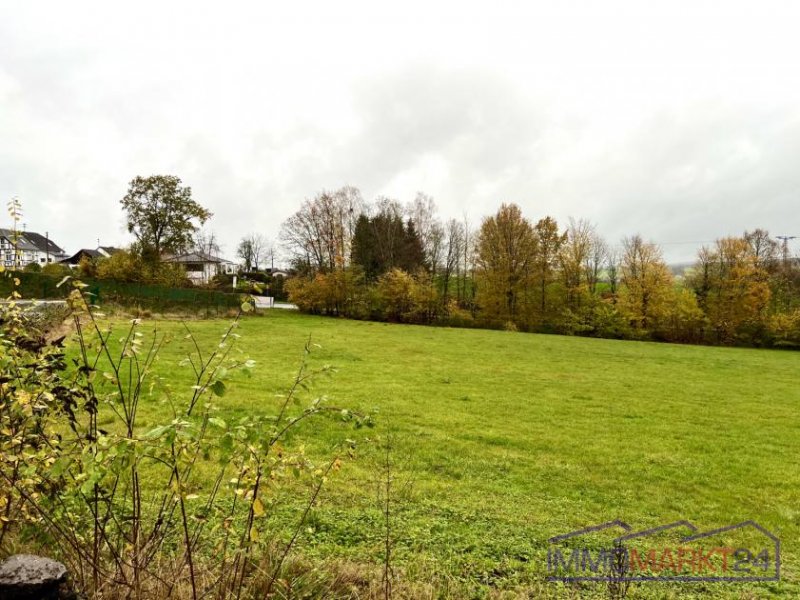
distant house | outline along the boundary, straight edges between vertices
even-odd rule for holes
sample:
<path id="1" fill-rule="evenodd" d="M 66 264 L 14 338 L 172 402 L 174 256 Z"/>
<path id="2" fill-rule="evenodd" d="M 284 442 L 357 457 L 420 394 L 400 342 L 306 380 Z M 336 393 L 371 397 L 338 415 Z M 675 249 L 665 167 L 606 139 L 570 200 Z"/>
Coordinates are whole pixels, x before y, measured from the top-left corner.
<path id="1" fill-rule="evenodd" d="M 185 269 L 188 278 L 195 284 L 208 284 L 216 275 L 223 274 L 232 274 L 236 273 L 237 265 L 230 261 L 220 258 L 214 257 L 198 252 L 185 253 L 187 254 L 165 256 L 162 260 L 167 263 L 173 263 L 182 265 Z"/>
<path id="2" fill-rule="evenodd" d="M 267 268 L 263 270 L 267 274 L 273 277 L 281 277 L 286 278 L 292 275 L 290 271 L 278 268 Z"/>
<path id="3" fill-rule="evenodd" d="M 49 263 L 59 262 L 66 257 L 65 251 L 46 236 L 31 231 L 16 231 L 0 228 L 0 263 L 6 267 L 22 268 L 30 264 L 45 265 Z"/>
<path id="4" fill-rule="evenodd" d="M 121 251 L 121 249 L 109 246 L 99 246 L 95 249 L 81 249 L 73 255 L 60 261 L 59 262 L 72 268 L 77 267 L 84 258 L 88 260 L 95 260 L 109 257 L 114 254 Z"/>

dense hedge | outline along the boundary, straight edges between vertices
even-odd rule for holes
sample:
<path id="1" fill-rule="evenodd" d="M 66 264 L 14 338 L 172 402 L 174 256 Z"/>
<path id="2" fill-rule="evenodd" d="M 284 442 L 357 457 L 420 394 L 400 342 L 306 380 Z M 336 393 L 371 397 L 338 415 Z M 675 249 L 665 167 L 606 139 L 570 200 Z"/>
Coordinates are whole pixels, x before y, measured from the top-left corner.
<path id="1" fill-rule="evenodd" d="M 87 290 L 94 295 L 96 305 L 111 302 L 124 305 L 132 305 L 159 310 L 184 307 L 200 310 L 217 310 L 240 306 L 242 297 L 238 294 L 198 288 L 175 288 L 166 286 L 109 280 L 82 279 L 89 286 Z M 0 296 L 8 297 L 14 289 L 13 277 L 20 281 L 16 289 L 25 299 L 58 299 L 65 298 L 71 289 L 68 285 L 57 286 L 62 278 L 38 273 L 16 272 L 4 277 L 0 277 Z"/>

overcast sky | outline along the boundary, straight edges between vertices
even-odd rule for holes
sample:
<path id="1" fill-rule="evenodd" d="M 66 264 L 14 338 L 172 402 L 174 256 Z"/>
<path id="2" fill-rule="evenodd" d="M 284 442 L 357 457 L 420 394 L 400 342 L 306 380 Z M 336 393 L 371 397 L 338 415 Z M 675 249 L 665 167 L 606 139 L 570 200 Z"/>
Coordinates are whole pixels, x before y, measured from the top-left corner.
<path id="1" fill-rule="evenodd" d="M 776 234 L 800 234 L 800 3 L 745 2 L 501 2 L 250 2 L 106 2 L 0 2 L 0 199 L 21 198 L 28 229 L 45 232 L 68 250 L 128 242 L 119 201 L 134 175 L 175 174 L 192 187 L 194 198 L 215 213 L 209 226 L 222 240 L 223 253 L 232 258 L 239 238 L 252 230 L 276 238 L 282 221 L 318 190 L 349 184 L 359 187 L 367 200 L 383 194 L 407 202 L 420 190 L 434 196 L 443 217 L 468 215 L 475 224 L 505 201 L 518 203 L 532 220 L 550 214 L 563 223 L 569 216 L 589 218 L 612 243 L 635 232 L 662 244 L 669 261 L 691 260 L 699 242 L 761 226 Z"/>

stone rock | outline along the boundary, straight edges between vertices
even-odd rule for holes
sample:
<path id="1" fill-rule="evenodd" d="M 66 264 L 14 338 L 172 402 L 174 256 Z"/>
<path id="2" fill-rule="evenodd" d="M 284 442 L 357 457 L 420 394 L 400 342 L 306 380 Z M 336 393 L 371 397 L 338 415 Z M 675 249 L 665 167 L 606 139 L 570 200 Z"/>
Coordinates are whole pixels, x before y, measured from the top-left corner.
<path id="1" fill-rule="evenodd" d="M 47 558 L 31 555 L 19 554 L 9 557 L 0 563 L 0 600 L 65 600 L 75 598 L 68 582 L 68 571 L 64 565 L 56 561 Z"/>

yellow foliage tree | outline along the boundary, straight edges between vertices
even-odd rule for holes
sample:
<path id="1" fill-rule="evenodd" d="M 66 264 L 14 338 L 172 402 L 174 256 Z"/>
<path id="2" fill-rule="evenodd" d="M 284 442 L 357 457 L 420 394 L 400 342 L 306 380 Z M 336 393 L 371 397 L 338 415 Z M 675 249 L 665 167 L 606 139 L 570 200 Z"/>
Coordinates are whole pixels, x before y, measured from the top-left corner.
<path id="1" fill-rule="evenodd" d="M 701 251 L 695 272 L 690 282 L 715 333 L 716 341 L 724 343 L 734 341 L 739 335 L 745 335 L 765 325 L 766 312 L 770 299 L 769 272 L 746 238 L 728 237 L 717 241 L 712 249 L 705 248 Z"/>
<path id="2" fill-rule="evenodd" d="M 673 277 L 662 257 L 660 249 L 655 244 L 644 241 L 641 236 L 637 235 L 623 240 L 623 250 L 620 267 L 621 281 L 624 286 L 620 296 L 620 307 L 627 315 L 632 325 L 645 330 L 666 315 L 667 305 L 673 286 Z"/>
<path id="3" fill-rule="evenodd" d="M 478 301 L 487 316 L 504 321 L 514 321 L 524 314 L 533 282 L 532 273 L 536 247 L 536 239 L 530 222 L 524 218 L 519 207 L 514 204 L 503 204 L 495 215 L 484 220 L 478 235 L 476 264 L 478 284 Z"/>

